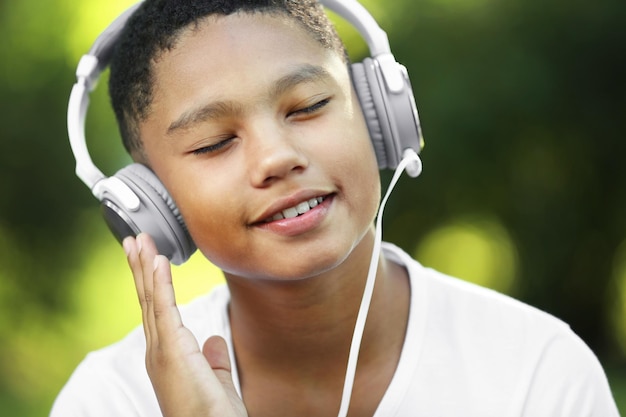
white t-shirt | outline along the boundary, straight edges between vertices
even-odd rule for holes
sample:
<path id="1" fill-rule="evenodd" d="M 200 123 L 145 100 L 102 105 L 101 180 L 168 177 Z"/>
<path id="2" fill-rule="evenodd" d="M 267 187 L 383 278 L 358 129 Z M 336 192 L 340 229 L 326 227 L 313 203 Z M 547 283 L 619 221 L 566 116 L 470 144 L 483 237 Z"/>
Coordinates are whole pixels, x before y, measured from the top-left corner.
<path id="1" fill-rule="evenodd" d="M 486 417 L 556 417 L 560 416 L 611 417 L 619 415 L 604 373 L 595 355 L 565 323 L 541 311 L 501 294 L 442 274 L 422 266 L 397 247 L 384 243 L 383 250 L 388 259 L 406 267 L 410 275 L 411 299 L 408 327 L 398 367 L 374 417 L 435 417 L 439 416 Z M 142 329 L 138 328 L 118 343 L 89 354 L 75 371 L 54 404 L 51 417 L 151 417 L 162 416 L 145 367 L 145 341 Z M 227 307 L 230 296 L 225 285 L 181 308 L 184 323 L 198 339 L 200 346 L 210 335 L 221 335 L 228 343 L 234 368 L 233 376 L 238 387 L 236 364 L 233 358 Z"/>

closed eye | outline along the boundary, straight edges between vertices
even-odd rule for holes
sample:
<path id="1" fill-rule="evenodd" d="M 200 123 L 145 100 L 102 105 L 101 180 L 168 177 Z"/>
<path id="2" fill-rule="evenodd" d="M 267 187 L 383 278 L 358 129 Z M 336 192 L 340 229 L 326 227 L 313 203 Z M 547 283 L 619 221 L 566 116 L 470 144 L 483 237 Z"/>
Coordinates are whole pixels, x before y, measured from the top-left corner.
<path id="1" fill-rule="evenodd" d="M 322 100 L 321 100 L 310 106 L 290 112 L 287 116 L 307 115 L 312 114 L 320 110 L 324 107 L 330 102 L 330 98 L 326 98 Z"/>
<path id="2" fill-rule="evenodd" d="M 211 145 L 205 146 L 192 151 L 193 155 L 199 155 L 217 152 L 222 149 L 229 145 L 236 137 L 233 136 Z"/>

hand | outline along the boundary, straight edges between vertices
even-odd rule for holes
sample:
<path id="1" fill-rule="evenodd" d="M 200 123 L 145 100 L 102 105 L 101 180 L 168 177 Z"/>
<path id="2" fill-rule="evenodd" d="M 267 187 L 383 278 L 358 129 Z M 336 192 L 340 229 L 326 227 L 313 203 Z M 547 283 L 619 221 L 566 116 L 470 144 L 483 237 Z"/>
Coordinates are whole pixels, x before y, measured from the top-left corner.
<path id="1" fill-rule="evenodd" d="M 204 344 L 202 353 L 194 336 L 183 324 L 176 304 L 169 262 L 166 257 L 159 255 L 152 239 L 146 234 L 141 234 L 135 239 L 131 237 L 125 239 L 123 244 L 134 279 L 142 311 L 143 326 L 146 338 L 146 367 L 164 417 L 197 417 L 206 416 L 235 417 L 248 416 L 245 408 L 233 385 L 231 373 L 231 366 L 225 341 L 220 337 L 211 337 Z"/>

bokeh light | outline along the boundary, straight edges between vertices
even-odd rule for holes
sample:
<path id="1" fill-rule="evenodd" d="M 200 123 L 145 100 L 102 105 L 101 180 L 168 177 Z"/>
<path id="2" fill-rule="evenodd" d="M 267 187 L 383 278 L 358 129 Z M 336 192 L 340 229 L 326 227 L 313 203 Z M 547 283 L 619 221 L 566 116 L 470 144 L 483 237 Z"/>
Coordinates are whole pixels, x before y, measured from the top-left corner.
<path id="1" fill-rule="evenodd" d="M 494 219 L 485 216 L 478 218 L 456 219 L 435 229 L 422 239 L 415 251 L 415 257 L 423 264 L 453 276 L 505 293 L 511 293 L 514 285 L 518 266 L 516 249 L 505 228 Z"/>

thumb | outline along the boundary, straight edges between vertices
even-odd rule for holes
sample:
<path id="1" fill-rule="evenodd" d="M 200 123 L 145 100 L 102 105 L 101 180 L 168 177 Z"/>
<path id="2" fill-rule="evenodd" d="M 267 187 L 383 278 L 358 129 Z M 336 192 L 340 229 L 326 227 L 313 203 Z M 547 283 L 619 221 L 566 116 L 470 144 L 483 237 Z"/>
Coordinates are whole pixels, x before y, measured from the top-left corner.
<path id="1" fill-rule="evenodd" d="M 203 346 L 202 352 L 220 382 L 224 388 L 225 392 L 227 393 L 232 405 L 241 404 L 241 400 L 235 388 L 232 378 L 232 370 L 227 346 L 225 340 L 219 336 L 212 336 L 207 339 Z"/>

